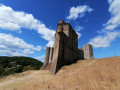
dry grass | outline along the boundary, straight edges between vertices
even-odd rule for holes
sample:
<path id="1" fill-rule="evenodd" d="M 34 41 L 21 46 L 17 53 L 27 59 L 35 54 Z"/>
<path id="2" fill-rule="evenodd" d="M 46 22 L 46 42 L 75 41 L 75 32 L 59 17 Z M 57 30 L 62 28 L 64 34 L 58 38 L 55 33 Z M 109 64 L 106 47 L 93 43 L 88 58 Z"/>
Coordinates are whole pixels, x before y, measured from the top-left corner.
<path id="1" fill-rule="evenodd" d="M 98 59 L 90 60 L 85 60 L 79 61 L 75 64 L 69 65 L 70 66 L 65 66 L 55 75 L 51 75 L 49 71 L 44 70 L 40 71 L 29 71 L 19 74 L 13 75 L 0 79 L 0 90 L 120 90 L 120 57 L 111 57 L 109 58 Z"/>

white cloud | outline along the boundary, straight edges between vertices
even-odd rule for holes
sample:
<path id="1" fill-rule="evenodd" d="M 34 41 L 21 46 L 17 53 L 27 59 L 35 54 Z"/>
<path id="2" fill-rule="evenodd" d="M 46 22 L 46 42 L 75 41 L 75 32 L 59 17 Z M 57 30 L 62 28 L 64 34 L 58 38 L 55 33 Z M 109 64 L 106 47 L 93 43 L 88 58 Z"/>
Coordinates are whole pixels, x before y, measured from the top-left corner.
<path id="1" fill-rule="evenodd" d="M 106 48 L 104 47 L 109 47 L 111 42 L 117 38 L 119 35 L 120 37 L 120 32 L 109 32 L 105 33 L 105 35 L 98 35 L 98 36 L 94 38 L 89 41 L 89 44 L 93 45 L 94 48 L 98 48 L 102 47 Z"/>
<path id="2" fill-rule="evenodd" d="M 78 36 L 78 40 L 82 35 L 80 34 L 82 33 L 76 32 Z"/>
<path id="3" fill-rule="evenodd" d="M 28 14 L 22 11 L 14 11 L 12 8 L 1 4 L 0 7 L 0 28 L 6 30 L 17 31 L 21 32 L 21 30 L 19 29 L 23 28 L 35 30 L 40 34 L 43 36 L 41 37 L 48 41 L 49 45 L 50 43 L 52 47 L 53 45 L 54 44 L 50 42 L 54 42 L 54 37 L 55 31 L 46 27 L 45 24 L 44 24 L 38 20 L 34 18 L 35 17 L 31 14 Z"/>
<path id="4" fill-rule="evenodd" d="M 40 61 L 44 62 L 44 59 L 45 55 L 42 56 L 36 57 L 34 57 L 34 58 Z"/>
<path id="5" fill-rule="evenodd" d="M 81 33 L 78 33 L 85 28 L 82 26 L 75 26 L 75 30 L 78 36 L 78 40 L 82 35 Z"/>
<path id="6" fill-rule="evenodd" d="M 36 46 L 36 47 L 32 45 L 27 43 L 23 40 L 19 38 L 15 37 L 10 34 L 8 34 L 0 33 L 0 54 L 10 56 L 22 56 L 29 55 L 35 53 L 32 51 L 39 51 L 43 48 L 40 46 Z"/>
<path id="7" fill-rule="evenodd" d="M 86 5 L 80 6 L 82 5 L 75 7 L 71 7 L 69 12 L 69 16 L 67 16 L 67 19 L 72 20 L 70 19 L 74 20 L 80 17 L 80 18 L 84 16 L 86 12 L 87 12 L 91 13 L 89 12 L 93 11 L 93 9 Z"/>
<path id="8" fill-rule="evenodd" d="M 80 31 L 84 29 L 84 27 L 82 26 L 76 26 L 75 29 L 76 31 Z"/>
<path id="9" fill-rule="evenodd" d="M 115 40 L 116 38 L 120 36 L 120 32 L 117 30 L 120 30 L 120 29 L 118 29 L 120 26 L 120 9 L 119 11 L 120 7 L 120 0 L 108 0 L 109 6 L 110 4 L 109 11 L 111 13 L 111 17 L 105 25 L 104 23 L 104 27 L 100 32 L 99 30 L 99 35 L 94 38 L 93 38 L 88 42 L 91 44 L 96 48 L 105 47 L 109 47 L 111 42 Z"/>
<path id="10" fill-rule="evenodd" d="M 105 29 L 109 30 L 113 30 L 118 27 L 120 27 L 120 0 L 108 0 L 110 6 L 109 9 L 110 14 L 111 12 L 111 17 L 105 25 Z"/>
<path id="11" fill-rule="evenodd" d="M 49 41 L 47 45 L 47 46 L 52 47 L 53 47 L 54 43 L 54 41 Z"/>

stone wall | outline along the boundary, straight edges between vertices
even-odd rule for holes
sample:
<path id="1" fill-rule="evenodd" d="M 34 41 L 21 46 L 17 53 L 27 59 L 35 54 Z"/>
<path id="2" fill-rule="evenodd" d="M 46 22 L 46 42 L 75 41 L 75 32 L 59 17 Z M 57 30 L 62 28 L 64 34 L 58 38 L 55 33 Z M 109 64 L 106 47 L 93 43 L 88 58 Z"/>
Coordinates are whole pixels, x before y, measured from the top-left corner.
<path id="1" fill-rule="evenodd" d="M 59 21 L 55 35 L 55 37 L 54 48 L 47 47 L 46 50 L 45 58 L 44 63 L 42 67 L 42 68 L 47 69 L 49 69 L 53 75 L 54 74 L 61 68 L 61 67 L 65 65 L 70 64 L 77 61 L 78 60 L 88 59 L 92 59 L 93 57 L 93 52 L 92 45 L 88 44 L 87 45 L 83 45 L 83 48 L 78 49 L 78 36 L 74 29 L 72 27 L 69 23 L 65 23 L 65 22 L 61 20 L 62 21 Z"/>
<path id="2" fill-rule="evenodd" d="M 51 47 L 46 47 L 45 56 L 44 62 L 42 67 L 40 68 L 42 69 L 46 69 L 48 65 L 52 62 L 53 54 L 53 49 L 55 48 Z"/>
<path id="3" fill-rule="evenodd" d="M 60 41 L 61 37 L 60 39 L 61 33 L 56 33 L 55 35 L 55 39 L 54 48 L 53 57 L 50 70 L 52 74 L 54 74 L 61 68 L 63 61 L 62 63 L 63 58 L 62 55 L 63 55 L 62 51 L 63 51 L 62 47 L 62 43 Z"/>
<path id="4" fill-rule="evenodd" d="M 84 60 L 84 53 L 83 48 L 80 48 L 79 50 L 79 54 L 78 57 L 79 55 L 79 60 Z"/>
<path id="5" fill-rule="evenodd" d="M 83 44 L 84 57 L 85 60 L 93 59 L 94 58 L 93 54 L 93 50 L 92 45 L 88 44 L 84 45 Z"/>
<path id="6" fill-rule="evenodd" d="M 53 62 L 52 61 L 53 56 L 53 52 L 54 48 L 52 47 L 50 48 L 49 59 L 49 63 Z"/>
<path id="7" fill-rule="evenodd" d="M 64 65 L 66 65 L 76 61 L 77 59 L 78 61 L 78 38 L 77 38 L 78 36 L 71 26 L 70 25 L 69 23 L 60 22 L 59 24 L 58 22 L 57 30 L 55 36 L 54 50 L 53 55 L 53 59 L 51 64 L 51 68 L 50 71 L 54 74 Z"/>

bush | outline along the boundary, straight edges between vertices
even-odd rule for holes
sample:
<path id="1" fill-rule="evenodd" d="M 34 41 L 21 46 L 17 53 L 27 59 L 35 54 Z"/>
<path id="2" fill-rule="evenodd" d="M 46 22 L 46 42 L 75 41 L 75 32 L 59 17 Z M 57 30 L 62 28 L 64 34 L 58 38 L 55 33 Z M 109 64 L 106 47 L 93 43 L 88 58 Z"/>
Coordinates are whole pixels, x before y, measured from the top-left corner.
<path id="1" fill-rule="evenodd" d="M 6 76 L 11 74 L 18 73 L 28 70 L 39 70 L 41 67 L 43 63 L 35 59 L 27 57 L 0 57 L 0 78 L 2 76 Z"/>
<path id="2" fill-rule="evenodd" d="M 21 66 L 16 68 L 15 67 L 15 72 L 18 73 L 22 72 L 23 71 L 23 67 Z"/>
<path id="3" fill-rule="evenodd" d="M 23 71 L 31 70 L 35 70 L 34 67 L 33 67 L 29 65 L 30 66 L 25 66 L 23 69 Z"/>

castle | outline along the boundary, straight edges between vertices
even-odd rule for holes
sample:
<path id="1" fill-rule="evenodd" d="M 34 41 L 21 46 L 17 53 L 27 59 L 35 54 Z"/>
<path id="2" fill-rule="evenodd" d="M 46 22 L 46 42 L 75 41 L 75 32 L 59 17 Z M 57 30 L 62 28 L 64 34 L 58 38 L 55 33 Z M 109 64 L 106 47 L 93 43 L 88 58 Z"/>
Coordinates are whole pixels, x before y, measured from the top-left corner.
<path id="1" fill-rule="evenodd" d="M 89 44 L 83 45 L 83 48 L 78 49 L 78 36 L 77 34 L 70 24 L 71 23 L 66 23 L 62 20 L 61 19 L 58 23 L 57 28 L 55 35 L 54 49 L 53 47 L 46 47 L 46 49 L 44 63 L 41 69 L 49 69 L 52 74 L 56 74 L 56 73 L 62 66 L 70 64 L 76 62 L 78 60 L 87 60 L 92 59 L 94 58 L 93 54 L 93 50 L 92 45 Z"/>

